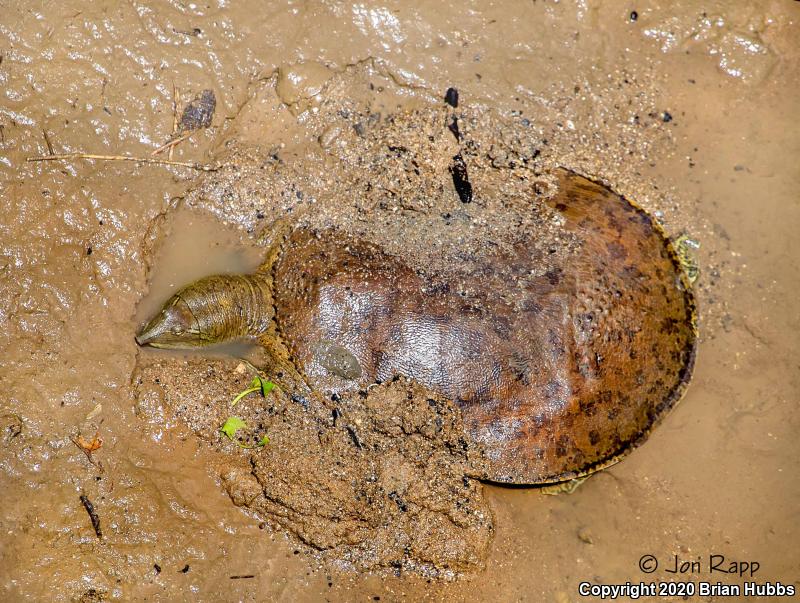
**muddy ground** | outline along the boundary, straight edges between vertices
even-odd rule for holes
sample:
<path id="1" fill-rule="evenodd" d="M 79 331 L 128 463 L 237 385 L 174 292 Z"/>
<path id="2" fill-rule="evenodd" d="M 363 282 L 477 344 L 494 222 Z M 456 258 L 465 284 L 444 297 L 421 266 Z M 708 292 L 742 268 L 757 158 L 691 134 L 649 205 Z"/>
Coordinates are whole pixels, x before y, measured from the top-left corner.
<path id="1" fill-rule="evenodd" d="M 0 270 L 2 543 L 0 573 L 4 600 L 260 600 L 429 599 L 576 600 L 579 581 L 612 583 L 674 577 L 665 570 L 675 557 L 702 563 L 691 579 L 741 583 L 740 576 L 709 572 L 709 554 L 761 564 L 755 580 L 798 584 L 798 417 L 798 199 L 800 6 L 787 0 L 752 5 L 746 2 L 446 3 L 285 3 L 265 7 L 171 3 L 0 3 L 0 192 L 5 202 L 0 225 Z M 182 355 L 144 355 L 132 339 L 139 322 L 171 289 L 204 274 L 257 265 L 262 221 L 256 201 L 267 194 L 296 203 L 293 173 L 286 170 L 281 191 L 208 188 L 197 169 L 114 162 L 25 162 L 27 156 L 78 151 L 146 156 L 169 139 L 174 127 L 174 100 L 181 106 L 209 88 L 218 101 L 211 125 L 177 147 L 173 159 L 214 166 L 242 150 L 274 162 L 290 156 L 310 171 L 336 142 L 341 124 L 324 109 L 330 101 L 382 118 L 408 108 L 439 111 L 447 87 L 456 86 L 469 109 L 525 124 L 524 135 L 548 160 L 602 180 L 658 217 L 669 235 L 687 234 L 698 243 L 701 341 L 694 380 L 685 399 L 643 447 L 567 496 L 546 496 L 538 490 L 482 487 L 495 526 L 484 567 L 451 582 L 404 571 L 392 576 L 336 570 L 296 545 L 296 539 L 232 505 L 213 450 L 176 408 L 136 395 L 137 362 L 184 362 Z M 103 441 L 90 460 L 72 440 L 96 435 Z M 79 496 L 92 500 L 104 537 L 98 539 Z M 214 222 L 200 215 L 226 203 L 237 206 L 238 221 L 217 211 Z M 642 574 L 638 561 L 650 553 L 661 563 L 654 574 Z M 223 360 L 190 358 L 186 362 L 223 367 Z M 336 173 L 318 173 L 336 188 Z"/>

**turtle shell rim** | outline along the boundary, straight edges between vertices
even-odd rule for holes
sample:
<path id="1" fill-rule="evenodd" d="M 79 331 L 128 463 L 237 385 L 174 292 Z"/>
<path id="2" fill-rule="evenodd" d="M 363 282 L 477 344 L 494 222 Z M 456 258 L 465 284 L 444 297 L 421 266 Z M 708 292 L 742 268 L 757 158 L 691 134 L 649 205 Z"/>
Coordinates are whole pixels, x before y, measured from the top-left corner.
<path id="1" fill-rule="evenodd" d="M 678 382 L 665 399 L 656 407 L 653 418 L 645 429 L 641 430 L 639 434 L 625 442 L 621 447 L 603 459 L 585 465 L 579 469 L 545 477 L 539 480 L 527 483 L 514 482 L 510 475 L 508 480 L 477 477 L 484 483 L 506 488 L 530 488 L 561 483 L 588 476 L 617 464 L 647 440 L 652 432 L 677 405 L 685 396 L 692 378 L 696 361 L 699 335 L 697 302 L 691 282 L 683 267 L 671 239 L 660 224 L 642 207 L 619 193 L 607 182 L 602 179 L 586 175 L 577 171 L 562 167 L 556 168 L 554 172 L 561 170 L 575 174 L 607 189 L 645 218 L 649 224 L 665 243 L 670 258 L 679 276 L 679 287 L 682 291 L 687 311 L 691 335 L 687 359 L 679 374 Z"/>

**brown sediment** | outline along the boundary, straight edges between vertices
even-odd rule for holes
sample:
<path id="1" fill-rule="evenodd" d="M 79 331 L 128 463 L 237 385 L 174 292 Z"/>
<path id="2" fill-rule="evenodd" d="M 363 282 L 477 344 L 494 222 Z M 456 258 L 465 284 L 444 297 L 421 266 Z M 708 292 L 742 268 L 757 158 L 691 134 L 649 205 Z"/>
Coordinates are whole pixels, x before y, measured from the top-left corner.
<path id="1" fill-rule="evenodd" d="M 225 370 L 209 373 L 205 361 L 198 359 L 191 362 L 164 360 L 144 364 L 133 377 L 139 396 L 162 398 L 201 437 L 220 455 L 216 465 L 223 485 L 233 503 L 254 513 L 271 525 L 294 536 L 306 551 L 335 566 L 360 570 L 410 571 L 432 577 L 449 577 L 482 569 L 493 532 L 492 514 L 482 494 L 482 484 L 467 477 L 478 453 L 464 440 L 459 410 L 447 399 L 412 382 L 399 378 L 363 391 L 337 396 L 325 406 L 313 398 L 301 399 L 289 392 L 275 390 L 265 399 L 253 396 L 238 403 L 235 412 L 260 434 L 267 434 L 270 442 L 256 453 L 242 454 L 217 431 L 231 409 L 222 400 L 230 401 L 236 390 L 234 361 L 226 363 Z"/>
<path id="2" fill-rule="evenodd" d="M 0 16 L 0 189 L 5 206 L 0 222 L 0 329 L 2 533 L 0 586 L 3 600 L 288 599 L 572 600 L 582 579 L 624 584 L 637 579 L 639 557 L 652 552 L 661 562 L 652 579 L 670 579 L 663 566 L 675 557 L 705 560 L 712 553 L 761 562 L 760 579 L 790 583 L 795 579 L 798 438 L 797 319 L 797 163 L 798 3 L 640 3 L 499 3 L 470 6 L 449 2 L 273 5 L 269 11 L 246 2 L 214 5 L 75 3 L 10 3 Z M 496 172 L 484 171 L 470 148 L 459 148 L 445 121 L 428 128 L 437 148 L 420 148 L 410 171 L 443 161 L 446 190 L 454 190 L 446 167 L 458 151 L 463 153 L 475 201 L 483 190 L 514 189 L 516 157 L 506 149 L 531 140 L 543 166 L 562 165 L 595 178 L 642 206 L 671 236 L 685 232 L 698 243 L 701 338 L 693 385 L 684 401 L 634 455 L 591 478 L 570 496 L 543 497 L 535 490 L 483 487 L 496 521 L 484 572 L 454 584 L 421 578 L 327 571 L 294 543 L 231 502 L 218 480 L 220 455 L 213 445 L 202 443 L 157 392 L 134 399 L 129 380 L 136 363 L 134 310 L 152 281 L 153 309 L 184 281 L 216 272 L 256 268 L 237 251 L 259 242 L 271 208 L 316 209 L 320 189 L 345 199 L 350 190 L 323 158 L 331 152 L 364 163 L 390 150 L 367 133 L 401 108 L 440 106 L 447 87 L 458 88 L 461 109 L 495 110 L 519 127 L 482 129 Z M 146 157 L 172 134 L 172 82 L 182 91 L 216 90 L 217 118 L 173 151 L 175 160 L 213 165 L 225 155 L 238 154 L 237 167 L 201 184 L 206 194 L 185 195 L 197 171 L 114 162 L 25 163 L 25 158 L 49 153 L 43 130 L 57 153 L 89 148 L 99 154 Z M 358 233 L 395 255 L 443 248 L 421 229 L 405 240 L 387 222 L 384 236 L 362 227 Z M 427 202 L 407 188 L 402 169 L 381 177 L 387 209 L 415 215 Z M 69 441 L 72 433 L 92 433 L 102 421 L 104 475 Z M 102 506 L 104 540 L 100 545 L 76 499 L 80 491 Z M 207 209 L 225 225 L 200 231 L 177 220 L 176 205 L 199 221 Z M 480 251 L 463 212 L 449 213 L 465 250 Z M 235 371 L 218 377 L 234 390 L 250 382 Z M 205 357 L 206 372 L 229 366 Z M 341 221 L 359 224 L 358 213 L 346 212 Z M 459 131 L 468 133 L 471 121 L 459 115 Z M 222 409 L 230 400 L 220 396 L 210 407 Z M 264 189 L 252 178 L 269 171 Z M 719 575 L 724 583 L 740 583 L 737 576 Z M 353 208 L 364 192 L 352 190 Z M 553 183 L 535 181 L 541 192 Z M 99 403 L 103 412 L 86 420 Z"/>

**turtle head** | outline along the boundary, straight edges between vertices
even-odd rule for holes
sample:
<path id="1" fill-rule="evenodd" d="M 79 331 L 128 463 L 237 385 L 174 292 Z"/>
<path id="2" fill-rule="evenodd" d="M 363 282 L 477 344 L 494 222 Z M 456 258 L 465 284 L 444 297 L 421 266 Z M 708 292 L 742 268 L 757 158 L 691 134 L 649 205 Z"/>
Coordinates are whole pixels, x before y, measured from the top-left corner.
<path id="1" fill-rule="evenodd" d="M 161 348 L 183 349 L 199 347 L 223 342 L 242 337 L 255 336 L 263 332 L 272 319 L 272 302 L 267 281 L 261 277 L 244 275 L 214 275 L 198 280 L 175 293 L 162 308 L 139 332 L 136 337 L 137 344 Z"/>
<path id="2" fill-rule="evenodd" d="M 141 329 L 135 338 L 138 344 L 160 348 L 181 349 L 195 348 L 221 342 L 238 333 L 225 334 L 230 325 L 226 318 L 225 309 L 232 305 L 224 302 L 231 296 L 232 288 L 228 281 L 230 277 L 220 276 L 213 276 L 201 279 L 181 289 L 170 298 L 156 315 Z"/>
<path id="3" fill-rule="evenodd" d="M 202 336 L 200 325 L 187 301 L 181 296 L 182 291 L 170 298 L 161 309 L 136 335 L 136 340 L 139 345 L 147 345 L 159 348 L 189 348 L 198 347 L 206 344 Z"/>

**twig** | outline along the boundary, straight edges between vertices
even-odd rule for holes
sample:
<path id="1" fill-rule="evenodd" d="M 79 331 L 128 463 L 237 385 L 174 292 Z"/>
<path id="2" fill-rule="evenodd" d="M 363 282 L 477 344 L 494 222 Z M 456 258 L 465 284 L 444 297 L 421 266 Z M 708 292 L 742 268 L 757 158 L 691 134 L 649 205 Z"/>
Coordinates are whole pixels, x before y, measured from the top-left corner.
<path id="1" fill-rule="evenodd" d="M 80 500 L 87 512 L 91 520 L 92 525 L 97 537 L 102 540 L 102 533 L 100 525 L 100 521 L 99 517 L 94 509 L 94 507 L 90 500 L 84 495 L 80 495 Z"/>
<path id="2" fill-rule="evenodd" d="M 76 159 L 95 160 L 118 161 L 128 161 L 151 164 L 167 165 L 184 167 L 207 172 L 217 171 L 221 167 L 217 165 L 207 165 L 196 163 L 172 161 L 160 159 L 135 157 L 118 155 L 100 155 L 85 153 L 67 153 L 42 156 L 27 157 L 27 162 L 35 162 L 55 160 L 71 160 Z"/>
<path id="3" fill-rule="evenodd" d="M 248 579 L 255 578 L 255 575 L 251 575 L 247 574 L 249 575 L 234 575 L 228 577 L 231 579 Z"/>
<path id="4" fill-rule="evenodd" d="M 168 149 L 172 152 L 174 147 L 185 140 L 189 138 L 194 132 L 190 132 L 182 136 L 171 140 L 154 150 L 151 154 L 151 156 L 155 156 Z M 170 159 L 171 162 L 171 156 Z"/>
<path id="5" fill-rule="evenodd" d="M 173 80 L 173 96 L 172 100 L 173 118 L 172 132 L 171 133 L 170 138 L 172 138 L 177 134 L 178 130 L 179 119 L 178 114 L 178 100 L 179 92 Z M 168 160 L 173 161 L 174 146 L 173 144 L 169 149 Z"/>
<path id="6" fill-rule="evenodd" d="M 47 129 L 42 129 L 42 130 L 46 144 L 47 147 L 50 155 L 54 155 L 54 150 L 48 134 L 46 130 Z"/>

